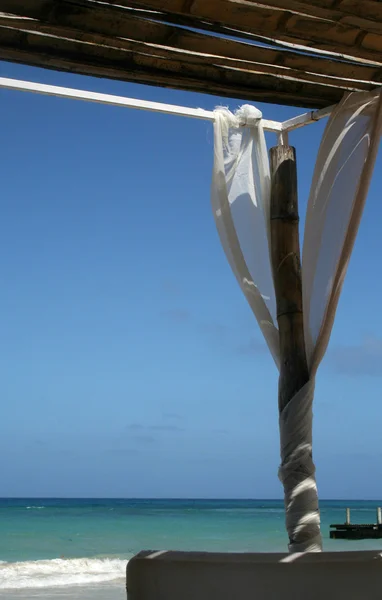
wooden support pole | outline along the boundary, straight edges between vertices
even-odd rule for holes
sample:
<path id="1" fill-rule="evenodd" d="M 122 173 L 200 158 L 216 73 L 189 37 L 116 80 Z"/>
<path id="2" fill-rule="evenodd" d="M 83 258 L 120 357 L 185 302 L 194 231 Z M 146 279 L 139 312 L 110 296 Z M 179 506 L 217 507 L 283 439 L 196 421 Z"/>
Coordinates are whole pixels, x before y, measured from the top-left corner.
<path id="1" fill-rule="evenodd" d="M 351 517 L 350 508 L 346 508 L 346 524 L 349 525 L 351 524 Z"/>
<path id="2" fill-rule="evenodd" d="M 304 338 L 300 252 L 296 162 L 295 149 L 289 146 L 280 145 L 270 149 L 271 176 L 272 180 L 271 191 L 271 230 L 272 264 L 277 305 L 277 316 L 279 329 L 280 347 L 279 408 L 280 413 L 292 398 L 309 380 Z"/>
<path id="3" fill-rule="evenodd" d="M 282 140 L 281 144 L 270 149 L 271 181 L 271 256 L 276 298 L 280 348 L 280 367 L 278 400 L 279 404 L 282 466 L 282 479 L 284 488 L 286 511 L 286 523 L 290 541 L 290 551 L 320 550 L 321 546 L 317 490 L 315 480 L 311 449 L 312 437 L 312 412 L 307 403 L 303 423 L 296 411 L 296 402 L 291 409 L 288 405 L 292 399 L 309 381 L 309 375 L 305 347 L 303 317 L 301 269 L 300 255 L 296 157 L 294 148 L 286 145 L 287 140 Z M 288 408 L 287 424 L 284 418 L 286 413 L 282 414 Z"/>
<path id="4" fill-rule="evenodd" d="M 381 507 L 377 507 L 377 523 L 378 525 L 382 525 L 382 511 Z"/>

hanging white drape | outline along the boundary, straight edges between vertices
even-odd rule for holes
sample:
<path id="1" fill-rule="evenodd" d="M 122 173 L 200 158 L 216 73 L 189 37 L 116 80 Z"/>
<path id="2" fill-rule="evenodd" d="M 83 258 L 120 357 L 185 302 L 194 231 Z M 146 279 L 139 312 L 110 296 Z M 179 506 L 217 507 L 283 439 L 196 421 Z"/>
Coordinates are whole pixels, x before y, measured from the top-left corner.
<path id="1" fill-rule="evenodd" d="M 316 371 L 326 351 L 334 321 L 336 309 L 365 203 L 379 145 L 382 123 L 381 105 L 382 101 L 382 94 L 380 90 L 370 93 L 354 93 L 346 96 L 333 112 L 324 132 L 317 157 L 307 209 L 304 237 L 302 268 L 306 347 L 307 355 L 311 371 Z"/>
<path id="2" fill-rule="evenodd" d="M 310 380 L 290 401 L 280 416 L 281 464 L 279 474 L 284 485 L 287 529 L 291 540 L 298 540 L 300 531 L 304 529 L 304 543 L 292 542 L 290 551 L 312 551 L 321 549 L 318 503 L 312 452 L 311 425 L 315 374 L 327 348 L 339 298 L 363 209 L 378 148 L 382 125 L 381 95 L 379 90 L 371 93 L 355 93 L 347 95 L 331 114 L 319 148 L 307 209 L 302 260 L 302 277 L 305 343 L 310 375 Z M 234 115 L 225 109 L 216 109 L 214 129 L 214 162 L 212 192 L 212 205 L 217 227 L 226 256 L 256 318 L 277 366 L 280 358 L 275 295 L 270 258 L 270 181 L 269 164 L 260 111 L 246 104 Z"/>
<path id="3" fill-rule="evenodd" d="M 214 127 L 214 166 L 211 198 L 215 220 L 223 248 L 232 269 L 256 318 L 277 365 L 279 360 L 279 345 L 276 314 L 276 304 L 270 260 L 270 176 L 269 163 L 263 129 L 261 123 L 262 113 L 254 107 L 245 105 L 234 115 L 224 108 L 215 111 L 216 117 Z"/>

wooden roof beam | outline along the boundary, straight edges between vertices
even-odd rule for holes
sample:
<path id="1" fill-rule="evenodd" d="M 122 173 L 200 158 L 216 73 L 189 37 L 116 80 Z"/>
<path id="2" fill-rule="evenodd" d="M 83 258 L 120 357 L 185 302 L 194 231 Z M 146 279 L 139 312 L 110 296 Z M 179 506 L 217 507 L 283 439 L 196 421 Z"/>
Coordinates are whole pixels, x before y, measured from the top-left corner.
<path id="1" fill-rule="evenodd" d="M 202 34 L 182 28 L 130 15 L 130 11 L 120 10 L 97 4 L 75 5 L 69 0 L 61 0 L 59 4 L 53 0 L 29 0 L 27 4 L 22 0 L 0 0 L 0 6 L 13 9 L 12 13 L 34 19 L 29 28 L 58 36 L 75 35 L 73 31 L 77 30 L 85 41 L 90 33 L 93 43 L 110 43 L 110 38 L 126 38 L 183 50 L 247 61 L 265 65 L 268 64 L 301 72 L 301 78 L 309 80 L 305 73 L 358 81 L 370 81 L 377 85 L 382 79 L 382 68 L 378 66 L 361 65 L 311 56 L 286 50 L 279 50 L 236 41 L 216 36 Z M 23 29 L 23 21 L 4 14 L 1 19 L 2 24 Z M 123 45 L 122 40 L 115 39 L 114 46 Z"/>
<path id="2" fill-rule="evenodd" d="M 344 25 L 326 20 L 277 9 L 242 0 L 195 0 L 190 4 L 180 0 L 146 0 L 142 1 L 118 0 L 118 4 L 127 7 L 143 7 L 169 14 L 189 17 L 194 23 L 204 20 L 257 35 L 268 36 L 281 41 L 298 44 L 307 48 L 313 47 L 348 57 L 356 57 L 375 62 L 377 57 L 382 51 L 382 35 L 365 31 L 356 26 Z"/>
<path id="3" fill-rule="evenodd" d="M 0 25 L 17 30 L 36 32 L 83 42 L 124 49 L 129 51 L 155 55 L 196 64 L 203 64 L 208 60 L 217 65 L 284 77 L 289 77 L 303 81 L 316 82 L 320 84 L 337 85 L 343 89 L 367 90 L 378 85 L 382 78 L 382 70 L 378 68 L 352 66 L 318 59 L 320 66 L 328 68 L 330 76 L 316 74 L 309 58 L 291 53 L 285 58 L 282 52 L 212 37 L 177 29 L 178 40 L 177 49 L 132 40 L 137 39 L 152 39 L 150 23 L 145 30 L 147 23 L 136 18 L 125 24 L 129 26 L 129 33 L 132 39 L 125 39 L 85 32 L 80 29 L 41 24 L 40 21 L 0 14 Z M 168 33 L 168 26 L 154 23 L 156 28 L 154 40 L 158 38 L 158 28 L 165 27 Z M 354 75 L 372 78 L 371 80 L 353 80 Z M 296 65 L 295 69 L 283 65 L 285 61 Z M 239 59 L 231 58 L 231 54 L 242 58 Z"/>
<path id="4" fill-rule="evenodd" d="M 246 100 L 267 102 L 312 108 L 324 107 L 337 102 L 342 98 L 343 90 L 337 86 L 329 86 L 297 81 L 290 79 L 213 65 L 207 59 L 204 66 L 190 64 L 155 56 L 78 42 L 0 27 L 0 59 L 88 75 L 174 88 L 212 94 L 220 96 L 241 98 Z"/>
<path id="5" fill-rule="evenodd" d="M 351 0 L 349 5 L 339 0 L 259 0 L 257 2 L 253 1 L 252 5 L 258 4 L 298 14 L 322 19 L 333 22 L 356 27 L 371 33 L 382 33 L 382 8 L 380 3 L 370 2 L 367 0 Z M 376 4 L 375 9 L 368 11 L 367 4 Z"/>

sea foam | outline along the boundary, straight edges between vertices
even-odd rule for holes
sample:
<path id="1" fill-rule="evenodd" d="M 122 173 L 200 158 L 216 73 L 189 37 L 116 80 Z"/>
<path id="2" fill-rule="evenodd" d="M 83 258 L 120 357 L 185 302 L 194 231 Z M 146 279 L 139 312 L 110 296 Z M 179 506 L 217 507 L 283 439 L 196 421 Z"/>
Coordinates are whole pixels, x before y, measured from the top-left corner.
<path id="1" fill-rule="evenodd" d="M 10 589 L 39 588 L 73 585 L 84 585 L 111 581 L 125 577 L 127 560 L 104 558 L 79 558 L 77 559 L 58 559 L 18 562 L 14 563 L 6 562 L 0 563 L 0 590 Z"/>

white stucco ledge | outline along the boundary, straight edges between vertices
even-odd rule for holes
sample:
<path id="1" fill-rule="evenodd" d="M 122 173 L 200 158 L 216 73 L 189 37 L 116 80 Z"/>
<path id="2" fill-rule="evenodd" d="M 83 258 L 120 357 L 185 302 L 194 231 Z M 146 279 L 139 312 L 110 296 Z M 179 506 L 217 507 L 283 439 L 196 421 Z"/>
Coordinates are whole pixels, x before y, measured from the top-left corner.
<path id="1" fill-rule="evenodd" d="M 126 584 L 128 600 L 382 600 L 382 554 L 378 551 L 332 552 L 299 554 L 247 553 L 243 554 L 161 551 L 142 551 L 128 562 Z"/>

